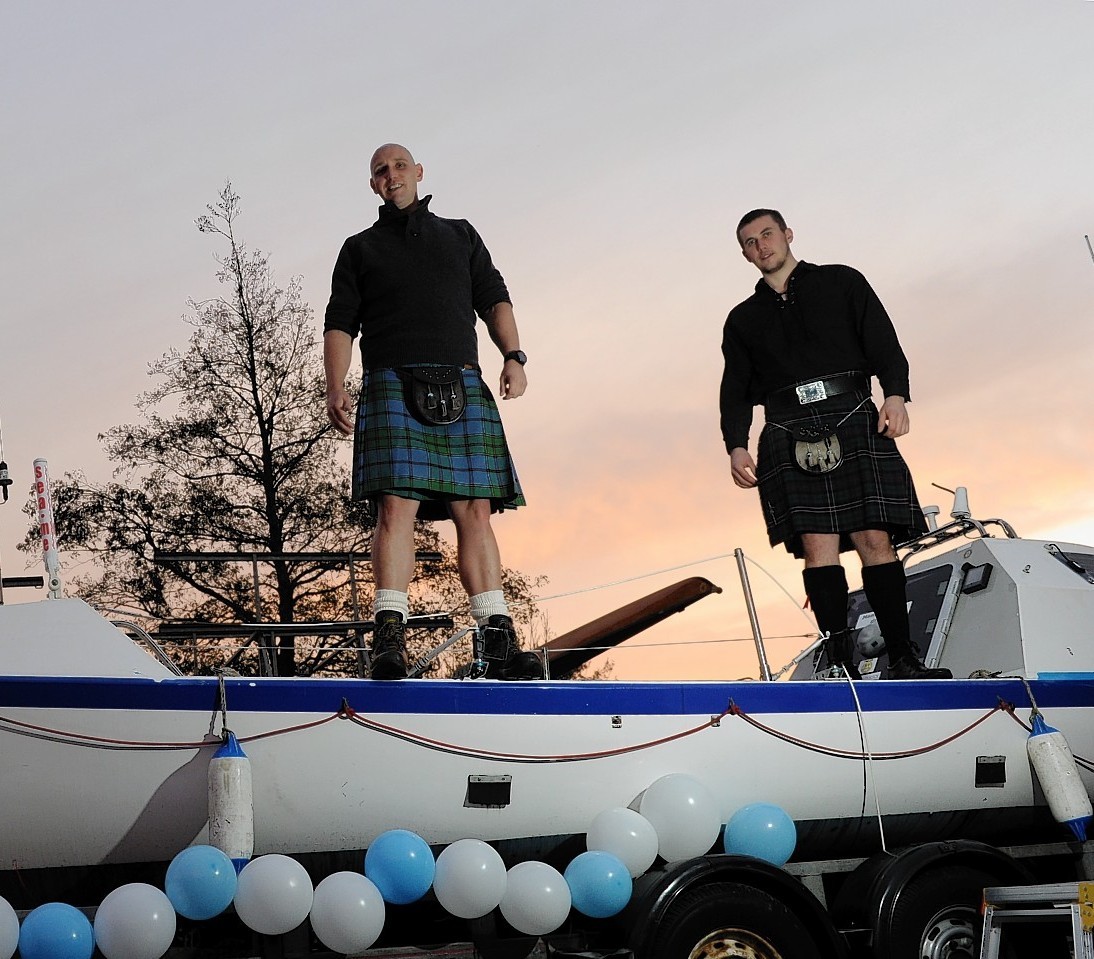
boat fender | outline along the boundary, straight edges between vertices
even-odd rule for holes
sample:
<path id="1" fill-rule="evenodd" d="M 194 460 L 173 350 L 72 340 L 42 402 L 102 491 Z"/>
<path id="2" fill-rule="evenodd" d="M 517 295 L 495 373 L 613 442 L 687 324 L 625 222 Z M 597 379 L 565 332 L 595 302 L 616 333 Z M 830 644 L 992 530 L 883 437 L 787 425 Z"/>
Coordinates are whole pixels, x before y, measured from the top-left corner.
<path id="1" fill-rule="evenodd" d="M 238 874 L 253 855 L 254 842 L 253 790 L 250 762 L 233 733 L 226 730 L 226 740 L 217 750 L 210 761 L 208 773 L 209 801 L 209 844 L 225 853 L 232 861 Z"/>
<path id="2" fill-rule="evenodd" d="M 1087 827 L 1094 813 L 1088 793 L 1083 783 L 1071 750 L 1063 734 L 1046 723 L 1037 712 L 1033 718 L 1031 732 L 1027 740 L 1027 752 L 1055 820 L 1069 826 L 1079 841 L 1086 841 Z"/>

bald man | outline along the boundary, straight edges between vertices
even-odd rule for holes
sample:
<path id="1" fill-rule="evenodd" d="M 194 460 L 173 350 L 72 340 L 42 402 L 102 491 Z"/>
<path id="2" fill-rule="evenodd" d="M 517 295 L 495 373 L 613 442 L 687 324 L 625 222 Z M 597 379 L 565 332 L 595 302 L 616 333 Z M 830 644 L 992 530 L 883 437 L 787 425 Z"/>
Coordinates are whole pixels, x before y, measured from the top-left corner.
<path id="1" fill-rule="evenodd" d="M 352 498 L 372 501 L 377 517 L 372 553 L 376 589 L 371 674 L 376 679 L 400 679 L 408 676 L 405 631 L 414 565 L 414 520 L 453 520 L 456 530 L 459 573 L 482 637 L 488 679 L 542 679 L 542 664 L 537 654 L 521 651 L 503 591 L 500 552 L 491 525 L 491 513 L 525 505 L 493 396 L 480 374 L 475 317 L 481 318 L 503 359 L 498 389 L 503 400 L 519 398 L 528 385 L 509 291 L 478 234 L 468 221 L 440 218 L 429 210 L 430 196 L 418 199 L 424 169 L 405 146 L 388 142 L 377 149 L 370 162 L 370 188 L 383 202 L 375 224 L 345 241 L 336 261 L 324 328 L 327 415 L 336 430 L 354 437 Z M 359 400 L 355 401 L 345 389 L 355 340 L 359 335 L 363 374 Z"/>

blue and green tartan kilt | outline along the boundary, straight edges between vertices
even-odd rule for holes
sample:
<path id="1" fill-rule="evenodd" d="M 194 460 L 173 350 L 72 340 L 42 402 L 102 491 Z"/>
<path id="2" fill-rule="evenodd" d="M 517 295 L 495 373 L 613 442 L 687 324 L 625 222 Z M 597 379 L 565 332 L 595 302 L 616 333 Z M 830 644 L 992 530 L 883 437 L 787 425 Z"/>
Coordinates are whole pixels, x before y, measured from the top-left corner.
<path id="1" fill-rule="evenodd" d="M 877 434 L 878 410 L 869 399 L 857 411 L 851 412 L 865 398 L 863 393 L 847 393 L 789 412 L 769 413 L 759 441 L 757 468 L 759 492 L 771 546 L 784 543 L 789 553 L 802 557 L 801 533 L 840 533 L 840 552 L 854 548 L 848 534 L 868 529 L 888 531 L 896 544 L 927 531 L 910 472 L 893 439 Z M 827 473 L 805 473 L 794 461 L 794 437 L 787 429 L 803 423 L 842 419 L 849 411 L 851 415 L 836 429 L 844 458 L 838 467 Z"/>
<path id="2" fill-rule="evenodd" d="M 453 424 L 427 426 L 408 411 L 403 383 L 393 369 L 366 370 L 357 411 L 352 474 L 352 496 L 354 500 L 376 499 L 385 493 L 420 501 L 419 518 L 427 520 L 448 519 L 447 503 L 453 500 L 488 499 L 494 512 L 526 505 L 509 451 L 495 401 L 478 370 L 466 369 L 462 373 L 468 401 L 463 416 Z"/>

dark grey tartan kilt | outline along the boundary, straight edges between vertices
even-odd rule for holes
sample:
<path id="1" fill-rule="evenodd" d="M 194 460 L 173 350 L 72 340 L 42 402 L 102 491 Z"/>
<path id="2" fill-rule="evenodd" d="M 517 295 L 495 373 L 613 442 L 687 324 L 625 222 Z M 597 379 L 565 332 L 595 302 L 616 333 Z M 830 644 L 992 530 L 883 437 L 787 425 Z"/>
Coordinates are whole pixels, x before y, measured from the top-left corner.
<path id="1" fill-rule="evenodd" d="M 794 462 L 794 436 L 779 425 L 792 428 L 798 423 L 842 418 L 863 401 L 863 394 L 848 393 L 790 412 L 769 413 L 759 440 L 757 474 L 760 497 L 771 546 L 784 543 L 789 553 L 802 557 L 801 533 L 840 533 L 840 552 L 853 549 L 849 533 L 871 529 L 888 531 L 894 542 L 902 542 L 927 530 L 909 470 L 894 441 L 877 433 L 878 410 L 870 399 L 836 430 L 844 457 L 838 467 L 825 474 L 804 473 Z"/>
<path id="2" fill-rule="evenodd" d="M 352 496 L 354 500 L 376 500 L 385 493 L 420 501 L 419 519 L 436 520 L 449 518 L 447 504 L 453 500 L 488 499 L 494 512 L 526 505 L 511 457 L 494 398 L 477 370 L 462 371 L 468 402 L 463 416 L 456 423 L 429 426 L 416 418 L 407 408 L 403 384 L 393 369 L 365 371 L 357 412 L 352 471 Z"/>

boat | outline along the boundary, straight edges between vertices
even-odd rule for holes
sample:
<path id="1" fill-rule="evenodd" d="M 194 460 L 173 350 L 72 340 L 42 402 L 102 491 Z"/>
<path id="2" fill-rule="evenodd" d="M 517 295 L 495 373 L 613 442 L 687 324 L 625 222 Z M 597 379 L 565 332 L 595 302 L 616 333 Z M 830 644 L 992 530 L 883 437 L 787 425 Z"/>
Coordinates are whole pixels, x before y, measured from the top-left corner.
<path id="1" fill-rule="evenodd" d="M 835 678 L 815 643 L 780 681 L 679 681 L 426 679 L 384 683 L 368 679 L 186 675 L 80 599 L 59 597 L 0 607 L 0 896 L 28 909 L 80 884 L 83 892 L 158 874 L 182 849 L 209 841 L 209 763 L 230 732 L 249 760 L 253 792 L 254 856 L 277 853 L 296 857 L 317 873 L 359 863 L 376 837 L 392 829 L 411 830 L 436 849 L 463 839 L 485 839 L 510 863 L 534 858 L 563 865 L 582 850 L 591 821 L 607 808 L 640 807 L 647 789 L 666 776 L 687 776 L 713 796 L 722 824 L 749 803 L 771 803 L 786 811 L 798 830 L 794 859 L 868 855 L 882 844 L 960 838 L 1003 843 L 1014 837 L 1066 840 L 1026 754 L 1034 714 L 1066 736 L 1086 793 L 1094 783 L 1094 547 L 1021 538 L 1003 520 L 977 520 L 955 507 L 952 522 L 900 547 L 909 564 L 910 619 L 926 663 L 951 668 L 953 681 L 888 680 L 866 599 L 856 592 L 852 612 L 864 681 Z M 604 629 L 592 629 L 545 651 L 568 676 L 593 638 L 603 646 Z M 643 615 L 631 610 L 607 624 L 619 642 L 640 628 Z M 692 602 L 673 592 L 668 609 Z M 770 675 L 757 631 L 762 671 Z M 692 583 L 692 596 L 711 591 Z"/>

